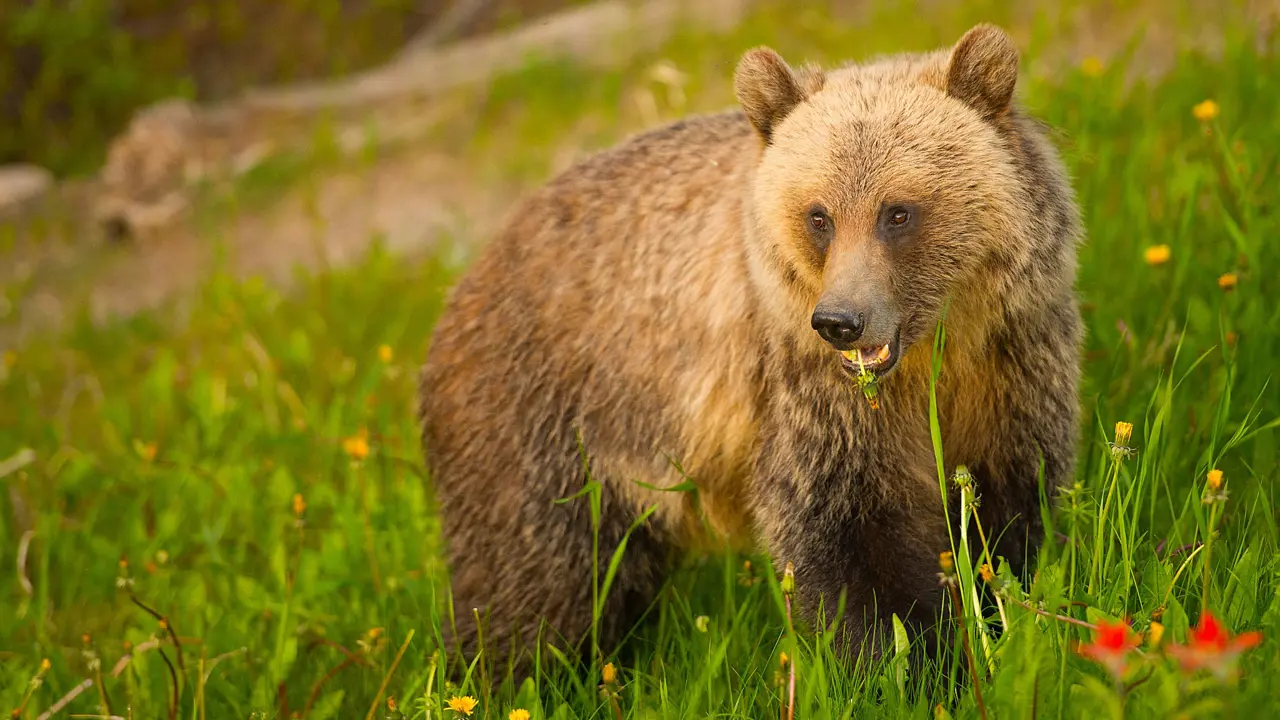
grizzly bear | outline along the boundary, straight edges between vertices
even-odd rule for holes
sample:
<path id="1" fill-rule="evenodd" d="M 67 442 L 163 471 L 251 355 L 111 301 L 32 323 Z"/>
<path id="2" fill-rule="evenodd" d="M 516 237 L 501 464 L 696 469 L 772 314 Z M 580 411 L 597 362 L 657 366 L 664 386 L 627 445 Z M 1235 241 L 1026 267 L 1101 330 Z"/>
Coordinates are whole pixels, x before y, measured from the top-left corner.
<path id="1" fill-rule="evenodd" d="M 831 69 L 793 68 L 769 48 L 746 51 L 733 76 L 740 109 L 690 118 L 650 131 L 578 163 L 526 197 L 450 293 L 420 375 L 419 409 L 424 457 L 443 520 L 459 644 L 468 655 L 476 650 L 478 610 L 487 655 L 522 663 L 541 641 L 584 641 L 593 624 L 593 562 L 600 578 L 625 535 L 626 545 L 597 627 L 599 644 L 607 651 L 653 602 L 674 561 L 693 547 L 757 548 L 793 568 L 800 618 L 825 624 L 843 599 L 843 647 L 872 647 L 894 613 L 917 629 L 928 626 L 946 598 L 938 582 L 939 553 L 952 547 L 929 421 L 936 336 L 945 335 L 935 396 L 947 477 L 963 463 L 978 483 L 982 523 L 995 552 L 1019 570 L 1032 558 L 1041 541 L 1042 484 L 1049 495 L 1074 473 L 1081 324 L 1073 282 L 1081 222 L 1069 180 L 1047 130 L 1013 101 L 1020 54 L 1004 30 L 986 24 L 973 27 L 951 49 L 881 58 Z M 597 521 L 585 496 L 574 499 L 592 479 L 599 485 Z M 671 492 L 687 478 L 697 490 Z"/>

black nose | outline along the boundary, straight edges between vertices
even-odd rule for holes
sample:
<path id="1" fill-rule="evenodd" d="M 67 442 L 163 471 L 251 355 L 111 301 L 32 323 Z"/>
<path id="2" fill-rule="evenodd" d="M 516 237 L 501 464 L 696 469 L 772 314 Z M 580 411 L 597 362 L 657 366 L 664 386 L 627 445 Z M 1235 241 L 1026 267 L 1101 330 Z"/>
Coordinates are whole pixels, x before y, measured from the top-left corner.
<path id="1" fill-rule="evenodd" d="M 861 337 L 865 327 L 864 317 L 862 313 L 838 312 L 818 310 L 814 312 L 810 322 L 812 326 L 824 340 L 841 350 L 851 349 L 853 343 Z"/>

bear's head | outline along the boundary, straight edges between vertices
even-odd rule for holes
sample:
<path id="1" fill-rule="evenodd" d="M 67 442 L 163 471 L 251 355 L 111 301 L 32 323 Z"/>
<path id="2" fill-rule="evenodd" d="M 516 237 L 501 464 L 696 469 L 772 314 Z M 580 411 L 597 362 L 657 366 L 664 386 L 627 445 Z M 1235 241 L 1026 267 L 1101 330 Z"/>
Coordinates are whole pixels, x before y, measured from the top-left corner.
<path id="1" fill-rule="evenodd" d="M 735 75 L 736 93 L 746 115 L 763 142 L 747 205 L 751 270 L 771 319 L 797 348 L 826 355 L 853 372 L 859 363 L 878 374 L 888 373 L 910 346 L 931 335 L 946 306 L 949 339 L 954 326 L 979 328 L 1003 306 L 1008 283 L 994 280 L 984 268 L 996 259 L 1032 253 L 1026 239 L 1035 227 L 1032 210 L 1016 165 L 1012 101 L 1020 57 L 1011 39 L 997 27 L 979 24 L 952 48 L 926 54 L 900 56 L 825 72 L 814 68 L 793 69 L 771 49 L 757 48 L 743 55 Z"/>

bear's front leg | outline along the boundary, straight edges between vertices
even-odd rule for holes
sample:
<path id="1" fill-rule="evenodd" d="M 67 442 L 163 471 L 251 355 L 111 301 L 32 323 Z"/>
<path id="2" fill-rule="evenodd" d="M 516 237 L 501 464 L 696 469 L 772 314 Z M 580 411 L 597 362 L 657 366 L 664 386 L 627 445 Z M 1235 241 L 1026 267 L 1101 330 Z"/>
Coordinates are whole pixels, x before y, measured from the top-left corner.
<path id="1" fill-rule="evenodd" d="M 1079 434 L 1078 390 L 1080 373 L 1079 356 L 1080 319 L 1074 301 L 1066 300 L 1031 315 L 1007 318 L 1005 329 L 991 344 L 995 355 L 986 389 L 988 415 L 977 418 L 978 427 L 967 428 L 965 434 L 982 445 L 967 463 L 980 497 L 979 515 L 995 555 L 1007 560 L 1015 574 L 1023 574 L 1033 563 L 1044 533 L 1040 512 L 1040 475 L 1043 469 L 1045 489 L 1051 501 L 1057 490 L 1072 482 Z"/>
<path id="2" fill-rule="evenodd" d="M 906 448 L 901 437 L 877 438 L 874 428 L 854 429 L 844 417 L 845 425 L 781 422 L 765 427 L 756 467 L 759 531 L 779 573 L 788 562 L 794 566 L 799 618 L 822 630 L 834 622 L 842 593 L 845 597 L 845 610 L 835 638 L 843 651 L 855 657 L 861 649 L 876 658 L 890 644 L 892 636 L 890 618 L 894 614 L 917 631 L 929 628 L 946 596 L 938 581 L 939 555 L 950 548 L 945 518 L 936 478 L 917 455 L 918 448 Z M 783 411 L 774 417 L 789 418 L 804 416 Z"/>

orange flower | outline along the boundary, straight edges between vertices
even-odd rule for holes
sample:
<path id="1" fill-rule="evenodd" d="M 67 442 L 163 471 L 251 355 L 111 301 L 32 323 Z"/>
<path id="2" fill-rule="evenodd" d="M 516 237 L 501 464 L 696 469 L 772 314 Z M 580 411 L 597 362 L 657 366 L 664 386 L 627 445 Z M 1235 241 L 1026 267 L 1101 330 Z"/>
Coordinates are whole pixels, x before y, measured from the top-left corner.
<path id="1" fill-rule="evenodd" d="M 135 438 L 134 445 L 135 451 L 140 458 L 147 462 L 151 462 L 155 459 L 157 452 L 157 445 L 153 442 L 144 442 Z"/>
<path id="2" fill-rule="evenodd" d="M 1093 643 L 1079 646 L 1077 650 L 1083 656 L 1093 660 L 1104 666 L 1118 681 L 1128 667 L 1127 657 L 1137 647 L 1138 639 L 1126 622 L 1120 621 L 1113 623 L 1104 620 L 1099 622 Z"/>
<path id="3" fill-rule="evenodd" d="M 1228 292 L 1232 290 L 1236 287 L 1238 280 L 1236 273 L 1225 273 L 1218 278 L 1218 284 L 1221 290 Z"/>
<path id="4" fill-rule="evenodd" d="M 1221 470 L 1213 469 L 1207 473 L 1207 483 L 1210 489 L 1215 490 L 1215 491 L 1221 488 L 1223 479 L 1223 474 Z"/>
<path id="5" fill-rule="evenodd" d="M 993 569 L 989 563 L 983 563 L 979 570 L 979 574 L 984 582 L 990 583 L 994 577 Z"/>
<path id="6" fill-rule="evenodd" d="M 382 363 L 390 363 L 393 358 L 393 350 L 389 345 L 383 344 L 378 349 L 378 356 Z"/>
<path id="7" fill-rule="evenodd" d="M 302 516 L 306 508 L 306 503 L 304 497 L 299 493 L 295 493 L 292 500 L 292 508 L 295 516 L 300 517 Z"/>
<path id="8" fill-rule="evenodd" d="M 617 679 L 617 674 L 615 666 L 611 663 L 608 663 L 602 667 L 602 679 L 605 684 L 610 685 L 615 683 Z"/>
<path id="9" fill-rule="evenodd" d="M 1170 646 L 1169 651 L 1180 663 L 1184 671 L 1191 672 L 1201 669 L 1207 669 L 1220 680 L 1226 680 L 1234 673 L 1239 656 L 1245 651 L 1259 644 L 1263 636 L 1257 631 L 1243 633 L 1234 637 L 1220 624 L 1210 611 L 1206 609 L 1201 616 L 1198 625 L 1191 630 L 1188 644 Z"/>
<path id="10" fill-rule="evenodd" d="M 1169 246 L 1164 244 L 1147 247 L 1144 253 L 1144 259 L 1147 264 L 1154 266 L 1167 263 L 1171 256 L 1171 250 Z"/>

